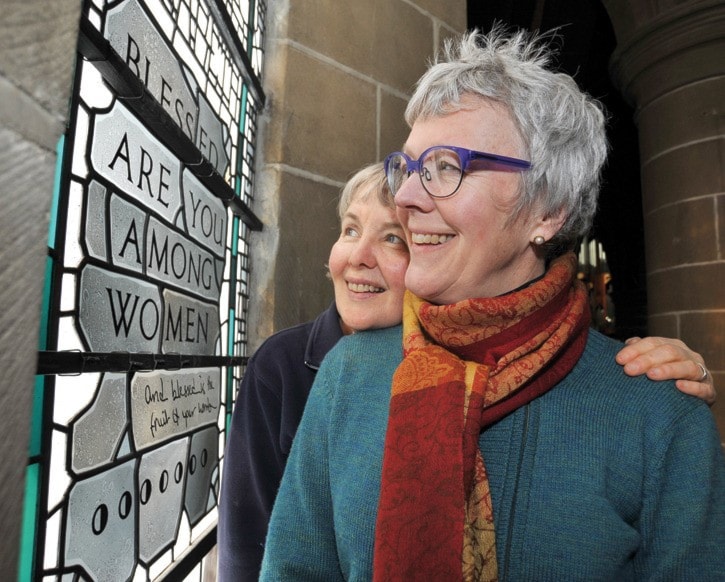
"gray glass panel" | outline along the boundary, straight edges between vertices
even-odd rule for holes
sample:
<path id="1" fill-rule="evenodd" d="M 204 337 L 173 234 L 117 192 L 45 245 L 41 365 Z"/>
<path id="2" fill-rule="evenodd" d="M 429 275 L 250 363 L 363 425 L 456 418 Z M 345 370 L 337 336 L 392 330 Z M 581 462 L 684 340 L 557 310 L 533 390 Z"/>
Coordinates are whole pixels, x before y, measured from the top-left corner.
<path id="1" fill-rule="evenodd" d="M 187 238 L 182 236 L 164 225 L 152 217 L 149 221 L 146 239 L 147 246 L 146 265 L 148 276 L 163 282 L 171 283 L 208 299 L 218 299 L 220 291 L 215 272 L 215 258 L 208 252 Z"/>
<path id="2" fill-rule="evenodd" d="M 214 424 L 218 421 L 220 402 L 221 370 L 216 367 L 190 370 L 145 372 L 135 374 L 131 382 L 131 413 L 134 439 L 137 449 L 141 450 L 170 439 L 187 434 L 201 426 Z"/>
<path id="3" fill-rule="evenodd" d="M 126 375 L 107 373 L 102 378 L 99 384 L 99 388 L 89 409 L 72 424 L 72 465 L 75 472 L 79 473 L 108 464 L 114 460 L 114 453 L 125 433 L 122 432 L 127 422 L 126 409 Z"/>
<path id="4" fill-rule="evenodd" d="M 95 113 L 90 157 L 96 171 L 124 192 L 134 197 L 144 206 L 154 211 L 171 223 L 181 206 L 180 183 L 180 163 L 161 143 L 157 141 L 139 121 L 123 106 L 116 101 L 109 113 Z"/>
<path id="5" fill-rule="evenodd" d="M 67 566 L 76 565 L 81 566 L 93 580 L 128 580 L 135 566 L 135 509 L 136 499 L 134 475 L 135 462 L 128 462 L 89 479 L 76 482 L 69 493 L 65 559 Z"/>
<path id="6" fill-rule="evenodd" d="M 85 239 L 89 255 L 107 262 L 106 239 L 105 233 L 106 217 L 105 199 L 106 201 L 106 188 L 102 185 L 95 181 L 91 181 L 88 188 L 86 218 Z"/>
<path id="7" fill-rule="evenodd" d="M 127 431 L 124 435 L 123 440 L 119 448 L 118 457 L 121 458 L 132 453 L 132 451 L 129 439 L 130 437 Z"/>
<path id="8" fill-rule="evenodd" d="M 134 205 L 114 194 L 111 196 L 110 209 L 111 221 L 107 224 L 110 233 L 113 264 L 141 273 L 143 272 L 144 257 L 144 232 L 147 214 Z"/>
<path id="9" fill-rule="evenodd" d="M 214 355 L 220 328 L 219 310 L 217 306 L 213 306 L 169 290 L 164 290 L 163 295 L 165 307 L 162 340 L 162 353 L 178 353 L 202 355 Z"/>
<path id="10" fill-rule="evenodd" d="M 82 269 L 80 287 L 80 304 L 79 321 L 82 332 L 92 351 L 108 352 L 113 351 L 143 351 L 157 353 L 161 331 L 163 313 L 158 288 L 153 285 L 88 264 Z"/>
<path id="11" fill-rule="evenodd" d="M 182 130 L 192 141 L 196 139 L 197 106 L 178 61 L 153 23 L 135 0 L 128 0 L 108 11 L 104 34 L 114 48 L 162 106 L 177 123 Z"/>
<path id="12" fill-rule="evenodd" d="M 184 215 L 189 234 L 220 257 L 224 256 L 226 237 L 227 212 L 222 202 L 207 189 L 202 184 L 189 170 L 185 169 L 182 177 L 183 181 Z"/>
<path id="13" fill-rule="evenodd" d="M 216 502 L 215 482 L 213 478 L 218 462 L 218 445 L 219 433 L 215 427 L 193 434 L 188 466 L 185 506 L 191 524 L 195 525 Z"/>
<path id="14" fill-rule="evenodd" d="M 221 122 L 211 107 L 203 94 L 199 94 L 199 122 L 196 142 L 201 152 L 222 176 L 224 176 L 229 164 L 229 156 L 227 152 L 231 145 L 227 128 Z"/>
<path id="15" fill-rule="evenodd" d="M 139 487 L 139 552 L 141 560 L 148 562 L 155 558 L 175 541 L 181 517 L 189 438 L 177 440 L 144 455 L 140 462 L 138 479 Z"/>

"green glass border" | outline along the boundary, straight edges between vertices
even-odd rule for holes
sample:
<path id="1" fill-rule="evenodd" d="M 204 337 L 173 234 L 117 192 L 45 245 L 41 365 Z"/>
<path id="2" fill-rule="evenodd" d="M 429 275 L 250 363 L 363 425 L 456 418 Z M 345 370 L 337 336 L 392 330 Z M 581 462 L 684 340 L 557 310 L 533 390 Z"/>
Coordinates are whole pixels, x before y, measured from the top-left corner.
<path id="1" fill-rule="evenodd" d="M 32 579 L 32 573 L 36 548 L 36 528 L 38 508 L 38 500 L 41 472 L 39 463 L 35 463 L 28 466 L 26 470 L 25 487 L 25 497 L 23 509 L 21 534 L 20 539 L 20 555 L 17 582 L 26 582 Z"/>

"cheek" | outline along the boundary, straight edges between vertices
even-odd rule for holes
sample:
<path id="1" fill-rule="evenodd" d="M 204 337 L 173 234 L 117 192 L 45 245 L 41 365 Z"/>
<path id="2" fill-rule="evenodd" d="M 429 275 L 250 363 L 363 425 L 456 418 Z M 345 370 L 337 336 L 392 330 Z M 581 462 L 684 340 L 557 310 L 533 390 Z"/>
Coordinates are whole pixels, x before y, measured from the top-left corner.
<path id="1" fill-rule="evenodd" d="M 405 290 L 405 275 L 408 267 L 409 259 L 406 254 L 405 258 L 397 256 L 395 260 L 389 262 L 385 271 L 386 282 L 390 291 L 401 296 L 401 298 Z"/>
<path id="2" fill-rule="evenodd" d="M 340 242 L 333 244 L 328 261 L 329 273 L 333 283 L 338 283 L 343 277 L 345 268 L 348 262 L 348 256 Z"/>

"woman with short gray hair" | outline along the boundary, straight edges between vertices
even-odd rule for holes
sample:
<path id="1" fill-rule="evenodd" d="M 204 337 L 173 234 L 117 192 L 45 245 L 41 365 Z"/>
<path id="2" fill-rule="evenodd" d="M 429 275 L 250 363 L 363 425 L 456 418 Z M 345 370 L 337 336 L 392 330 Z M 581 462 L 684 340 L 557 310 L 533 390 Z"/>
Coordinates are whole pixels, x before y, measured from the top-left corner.
<path id="1" fill-rule="evenodd" d="M 589 328 L 588 292 L 577 279 L 572 244 L 591 224 L 605 151 L 604 116 L 598 104 L 579 90 L 570 78 L 550 70 L 546 46 L 522 32 L 508 34 L 498 29 L 487 35 L 472 33 L 455 42 L 421 79 L 406 114 L 412 129 L 403 148 L 385 158 L 386 175 L 410 249 L 402 327 L 357 333 L 342 339 L 328 355 L 318 373 L 295 440 L 272 515 L 262 569 L 262 580 L 722 580 L 721 550 L 725 539 L 725 463 L 713 417 L 703 402 L 682 396 L 672 384 L 655 389 L 647 378 L 627 378 L 613 361 L 620 344 Z"/>

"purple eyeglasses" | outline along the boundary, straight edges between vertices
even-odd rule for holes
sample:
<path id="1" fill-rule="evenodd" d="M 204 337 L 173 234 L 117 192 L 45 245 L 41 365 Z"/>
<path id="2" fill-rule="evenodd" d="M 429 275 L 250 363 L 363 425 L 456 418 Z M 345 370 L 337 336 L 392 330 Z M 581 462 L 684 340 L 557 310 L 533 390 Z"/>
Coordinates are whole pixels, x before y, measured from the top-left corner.
<path id="1" fill-rule="evenodd" d="M 472 171 L 478 170 L 519 172 L 531 169 L 531 163 L 523 160 L 454 146 L 438 145 L 426 149 L 416 161 L 402 152 L 394 152 L 387 156 L 384 163 L 387 180 L 391 192 L 394 196 L 408 177 L 413 173 L 418 173 L 422 186 L 431 197 L 438 198 L 446 198 L 456 193 L 467 170 Z"/>

